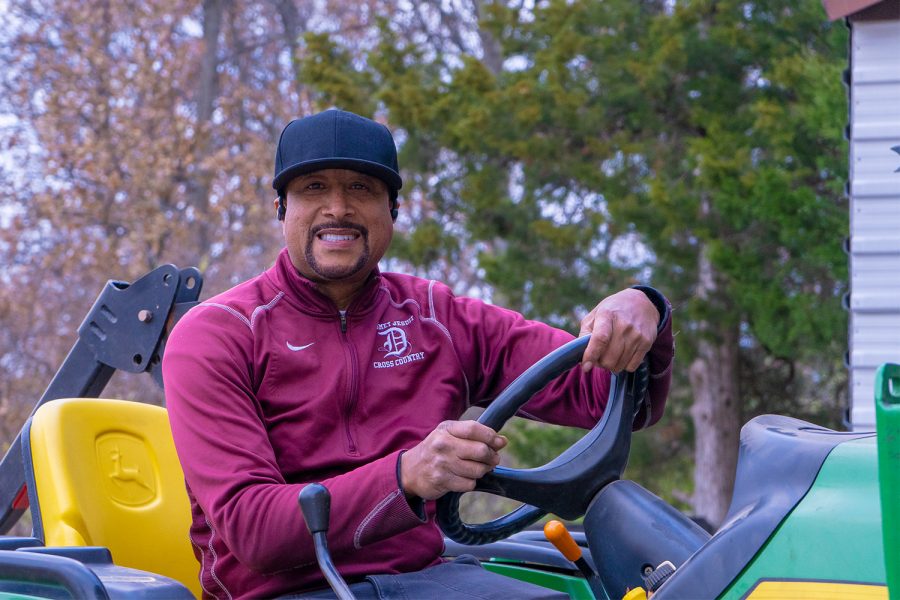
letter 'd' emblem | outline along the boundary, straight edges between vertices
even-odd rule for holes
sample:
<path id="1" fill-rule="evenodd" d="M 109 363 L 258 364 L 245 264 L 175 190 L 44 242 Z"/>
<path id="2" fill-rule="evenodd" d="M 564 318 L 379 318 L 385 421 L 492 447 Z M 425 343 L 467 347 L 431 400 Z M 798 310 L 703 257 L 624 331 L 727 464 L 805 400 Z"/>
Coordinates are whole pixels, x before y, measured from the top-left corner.
<path id="1" fill-rule="evenodd" d="M 395 356 L 404 356 L 409 350 L 410 346 L 404 330 L 397 327 L 392 327 L 378 334 L 386 337 L 385 342 L 380 348 L 380 350 L 386 352 L 385 358 Z"/>

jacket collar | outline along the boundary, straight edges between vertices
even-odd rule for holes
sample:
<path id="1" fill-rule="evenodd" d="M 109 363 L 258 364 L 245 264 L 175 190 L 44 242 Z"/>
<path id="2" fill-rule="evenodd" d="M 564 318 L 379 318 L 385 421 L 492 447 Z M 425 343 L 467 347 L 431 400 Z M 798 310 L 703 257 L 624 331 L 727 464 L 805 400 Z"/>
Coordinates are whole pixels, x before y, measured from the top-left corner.
<path id="1" fill-rule="evenodd" d="M 331 299 L 319 291 L 317 284 L 300 274 L 291 261 L 286 247 L 279 254 L 275 264 L 268 272 L 269 276 L 277 287 L 285 292 L 286 299 L 302 311 L 314 315 L 334 316 L 340 313 Z M 347 311 L 348 315 L 364 314 L 373 308 L 380 287 L 381 275 L 377 266 L 370 275 L 360 291 L 352 301 Z"/>

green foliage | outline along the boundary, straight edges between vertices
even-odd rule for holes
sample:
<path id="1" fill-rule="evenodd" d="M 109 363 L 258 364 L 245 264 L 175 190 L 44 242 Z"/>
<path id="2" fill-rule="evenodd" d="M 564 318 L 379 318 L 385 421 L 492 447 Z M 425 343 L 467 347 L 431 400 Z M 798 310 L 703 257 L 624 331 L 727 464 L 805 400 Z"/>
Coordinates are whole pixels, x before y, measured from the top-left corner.
<path id="1" fill-rule="evenodd" d="M 670 144 L 655 151 L 656 165 L 649 178 L 653 189 L 651 201 L 643 207 L 625 206 L 622 215 L 639 223 L 645 210 L 663 209 L 666 220 L 711 247 L 714 265 L 724 276 L 728 296 L 739 318 L 759 342 L 778 356 L 796 358 L 826 351 L 838 354 L 846 327 L 836 292 L 846 277 L 846 261 L 838 245 L 846 230 L 847 207 L 839 189 L 845 176 L 846 147 L 840 135 L 846 115 L 844 94 L 840 88 L 840 70 L 844 67 L 845 37 L 842 27 L 826 24 L 817 3 L 776 3 L 697 2 L 679 4 L 672 16 L 656 16 L 650 36 L 662 36 L 639 73 L 647 73 L 648 91 L 667 90 L 665 98 L 648 93 L 649 102 L 663 101 L 654 112 L 673 115 L 664 129 Z M 651 243 L 661 260 L 672 245 L 668 229 Z M 702 319 L 707 308 L 694 301 L 696 318 Z M 704 214 L 696 199 L 707 199 Z M 650 238 L 658 230 L 642 229 Z M 647 130 L 654 140 L 661 132 Z M 679 251 L 690 249 L 679 243 Z"/>
<path id="2" fill-rule="evenodd" d="M 392 249 L 393 255 L 401 258 L 413 264 L 430 264 L 443 257 L 456 254 L 459 250 L 457 240 L 453 237 L 444 235 L 441 224 L 434 220 L 428 220 L 417 223 L 416 227 L 409 235 L 400 237 L 393 242 Z"/>
<path id="3" fill-rule="evenodd" d="M 307 52 L 307 60 L 303 61 L 299 75 L 301 81 L 308 80 L 316 82 L 316 87 L 311 94 L 321 110 L 328 108 L 333 98 L 340 98 L 343 109 L 370 116 L 374 111 L 375 104 L 366 91 L 372 87 L 371 76 L 367 71 L 354 70 L 351 53 L 335 44 L 326 33 L 307 33 L 303 38 Z"/>
<path id="4" fill-rule="evenodd" d="M 451 60 L 445 47 L 417 45 L 384 20 L 378 44 L 358 70 L 333 48 L 308 45 L 306 63 L 315 62 L 321 70 L 304 67 L 305 82 L 317 85 L 327 102 L 353 107 L 363 97 L 378 105 L 402 133 L 401 163 L 405 166 L 405 198 L 426 198 L 427 218 L 416 226 L 423 231 L 401 235 L 394 254 L 423 269 L 459 259 L 462 248 L 477 248 L 477 264 L 497 300 L 537 318 L 573 328 L 578 315 L 608 293 L 646 275 L 673 300 L 679 340 L 680 365 L 690 365 L 699 324 L 715 323 L 742 332 L 741 378 L 748 416 L 774 403 L 789 413 L 833 417 L 842 394 L 846 320 L 838 302 L 847 280 L 847 265 L 839 245 L 847 230 L 847 205 L 842 193 L 848 151 L 842 136 L 847 107 L 839 76 L 846 63 L 846 31 L 842 24 L 828 23 L 818 0 L 745 2 L 701 0 L 673 3 L 642 1 L 547 0 L 529 11 L 499 2 L 485 3 L 477 33 L 498 43 L 507 67 L 498 71 L 470 55 Z M 678 451 L 688 437 L 685 380 L 679 375 L 661 435 L 668 442 L 638 445 L 633 464 L 670 485 L 689 486 Z M 569 441 L 569 433 L 552 433 L 517 425 L 530 442 L 515 450 L 524 459 L 551 455 Z M 697 298 L 699 250 L 706 249 L 720 280 L 714 296 Z"/>
<path id="5" fill-rule="evenodd" d="M 678 451 L 683 447 L 690 432 L 687 419 L 675 418 L 656 428 L 654 432 L 637 432 L 632 437 L 632 445 L 625 477 L 641 482 L 642 485 L 674 505 L 686 508 L 685 491 L 690 489 L 691 465 L 689 458 Z M 547 463 L 586 434 L 582 429 L 552 426 L 515 417 L 504 431 L 510 441 L 509 449 L 516 459 L 516 467 L 521 468 L 537 467 Z"/>
<path id="6" fill-rule="evenodd" d="M 518 468 L 530 468 L 540 466 L 548 462 L 559 454 L 559 449 L 564 449 L 572 445 L 584 435 L 585 431 L 575 428 L 551 426 L 515 417 L 510 423 L 510 428 L 503 431 L 510 441 L 509 446 L 518 460 Z"/>

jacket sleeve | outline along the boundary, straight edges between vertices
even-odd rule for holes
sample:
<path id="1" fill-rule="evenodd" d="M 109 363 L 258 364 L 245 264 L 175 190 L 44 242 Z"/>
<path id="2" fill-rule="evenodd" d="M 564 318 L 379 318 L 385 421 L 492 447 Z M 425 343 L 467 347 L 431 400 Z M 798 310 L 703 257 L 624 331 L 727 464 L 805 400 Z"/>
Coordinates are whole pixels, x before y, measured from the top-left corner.
<path id="1" fill-rule="evenodd" d="M 539 322 L 527 320 L 520 314 L 473 299 L 453 296 L 448 290 L 444 290 L 447 298 L 445 307 L 454 343 L 471 385 L 470 404 L 485 406 L 525 370 L 551 351 L 574 339 L 572 334 Z M 549 384 L 520 409 L 519 414 L 530 419 L 590 429 L 601 419 L 608 400 L 611 373 L 602 369 L 593 369 L 587 376 L 578 368 L 568 371 Z M 649 415 L 640 413 L 635 421 L 635 429 L 651 425 L 661 418 L 669 390 L 674 349 L 670 304 L 659 294 L 667 310 L 662 312 L 657 337 L 650 351 Z"/>
<path id="2" fill-rule="evenodd" d="M 287 483 L 280 470 L 255 393 L 252 331 L 226 310 L 200 306 L 184 317 L 168 339 L 163 365 L 167 404 L 175 444 L 188 486 L 208 524 L 244 566 L 264 574 L 315 563 L 314 547 L 298 505 L 298 495 L 305 483 Z M 329 546 L 336 559 L 374 541 L 390 537 L 421 524 L 423 520 L 411 510 L 399 488 L 396 470 L 398 451 L 344 474 L 322 481 L 332 495 Z M 309 443 L 311 453 L 315 444 L 298 439 L 297 444 Z"/>

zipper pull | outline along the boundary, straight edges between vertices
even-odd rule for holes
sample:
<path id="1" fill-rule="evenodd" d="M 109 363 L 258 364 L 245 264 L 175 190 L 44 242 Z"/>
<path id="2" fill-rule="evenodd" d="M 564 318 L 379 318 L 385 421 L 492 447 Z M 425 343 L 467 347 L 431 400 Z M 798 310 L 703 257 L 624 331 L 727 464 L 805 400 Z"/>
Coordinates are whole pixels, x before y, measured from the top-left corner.
<path id="1" fill-rule="evenodd" d="M 339 311 L 340 315 L 341 331 L 342 333 L 346 333 L 347 329 L 347 322 L 346 311 L 341 310 L 343 311 Z"/>

